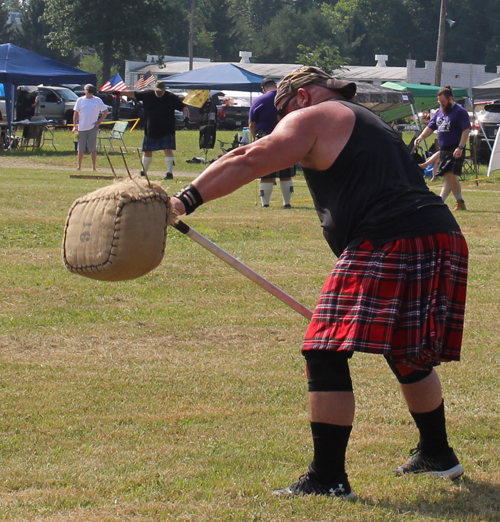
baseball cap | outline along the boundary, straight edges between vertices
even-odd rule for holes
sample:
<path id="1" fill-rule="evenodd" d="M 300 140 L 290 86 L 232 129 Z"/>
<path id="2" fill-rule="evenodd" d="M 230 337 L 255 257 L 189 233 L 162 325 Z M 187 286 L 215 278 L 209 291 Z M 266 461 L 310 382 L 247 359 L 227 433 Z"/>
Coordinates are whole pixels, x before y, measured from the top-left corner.
<path id="1" fill-rule="evenodd" d="M 289 73 L 278 83 L 276 96 L 274 102 L 276 106 L 284 98 L 300 88 L 310 84 L 316 84 L 333 90 L 337 90 L 344 99 L 351 100 L 356 95 L 356 84 L 352 82 L 343 81 L 335 78 L 328 74 L 320 68 L 311 66 L 304 66 Z"/>

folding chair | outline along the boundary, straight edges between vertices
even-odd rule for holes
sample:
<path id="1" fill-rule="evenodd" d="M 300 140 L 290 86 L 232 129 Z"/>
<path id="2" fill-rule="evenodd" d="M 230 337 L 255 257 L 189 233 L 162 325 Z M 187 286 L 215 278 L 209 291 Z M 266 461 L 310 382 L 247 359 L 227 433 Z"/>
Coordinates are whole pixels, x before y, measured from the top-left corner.
<path id="1" fill-rule="evenodd" d="M 467 174 L 475 174 L 476 170 L 474 159 L 470 153 L 467 157 L 467 149 L 464 149 L 464 152 L 465 156 L 461 174 L 460 178 L 460 181 L 465 182 Z"/>
<path id="2" fill-rule="evenodd" d="M 44 127 L 41 125 L 25 125 L 23 131 L 22 138 L 20 146 L 21 150 L 27 150 L 30 145 L 30 140 L 32 150 L 41 148 L 41 143 L 43 135 L 43 131 Z"/>
<path id="3" fill-rule="evenodd" d="M 122 142 L 126 152 L 128 152 L 126 145 L 124 141 L 123 137 L 128 125 L 127 121 L 122 122 L 120 121 L 115 123 L 109 134 L 110 135 L 103 135 L 103 132 L 110 132 L 105 129 L 99 129 L 98 140 L 98 147 L 100 151 L 102 147 L 102 140 L 109 140 L 110 150 L 113 150 L 113 140 L 118 140 Z"/>

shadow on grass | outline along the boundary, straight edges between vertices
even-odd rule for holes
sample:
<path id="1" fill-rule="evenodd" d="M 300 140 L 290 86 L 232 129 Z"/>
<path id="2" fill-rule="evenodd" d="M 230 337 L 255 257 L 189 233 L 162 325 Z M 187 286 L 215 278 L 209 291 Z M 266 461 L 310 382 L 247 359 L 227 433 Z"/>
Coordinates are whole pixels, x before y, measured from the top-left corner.
<path id="1" fill-rule="evenodd" d="M 420 516 L 427 517 L 437 520 L 449 520 L 451 516 L 452 520 L 462 521 L 479 520 L 487 522 L 498 522 L 500 506 L 500 487 L 486 482 L 473 480 L 466 477 L 452 482 L 458 489 L 444 494 L 442 501 L 432 501 L 423 496 L 429 494 L 427 489 L 422 495 L 407 502 L 396 502 L 383 499 L 376 501 L 359 498 L 365 505 L 384 508 L 397 514 L 403 514 L 413 513 Z"/>

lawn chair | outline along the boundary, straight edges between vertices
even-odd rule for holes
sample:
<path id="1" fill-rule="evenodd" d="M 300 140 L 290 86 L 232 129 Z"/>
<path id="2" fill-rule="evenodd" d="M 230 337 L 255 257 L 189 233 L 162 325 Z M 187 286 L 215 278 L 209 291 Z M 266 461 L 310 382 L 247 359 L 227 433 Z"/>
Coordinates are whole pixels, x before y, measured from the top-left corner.
<path id="1" fill-rule="evenodd" d="M 118 140 L 122 142 L 126 152 L 128 152 L 126 145 L 124 141 L 123 136 L 126 130 L 128 125 L 127 121 L 122 122 L 118 120 L 114 125 L 110 132 L 108 130 L 99 128 L 98 141 L 98 147 L 100 151 L 102 147 L 102 140 L 109 140 L 110 150 L 113 150 L 113 140 Z M 109 132 L 109 135 L 103 135 L 103 134 Z"/>

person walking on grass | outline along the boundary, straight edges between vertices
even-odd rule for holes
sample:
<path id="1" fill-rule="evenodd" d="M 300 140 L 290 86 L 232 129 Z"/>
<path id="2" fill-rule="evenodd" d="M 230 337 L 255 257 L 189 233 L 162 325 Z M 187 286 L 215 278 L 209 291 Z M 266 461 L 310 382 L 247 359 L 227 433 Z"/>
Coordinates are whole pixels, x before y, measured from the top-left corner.
<path id="1" fill-rule="evenodd" d="M 175 131 L 175 110 L 183 111 L 185 118 L 189 118 L 189 109 L 175 94 L 167 91 L 166 84 L 162 81 L 157 81 L 152 90 L 140 91 L 124 91 L 120 94 L 143 102 L 145 116 L 144 129 L 144 137 L 142 149 L 144 153 L 142 160 L 143 166 L 143 174 L 147 173 L 153 159 L 153 151 L 164 150 L 166 169 L 165 179 L 173 179 L 174 156 L 173 152 L 176 148 Z"/>
<path id="2" fill-rule="evenodd" d="M 81 170 L 83 157 L 86 150 L 90 153 L 92 164 L 92 170 L 96 172 L 96 162 L 97 154 L 96 149 L 97 135 L 100 125 L 108 115 L 108 111 L 107 107 L 102 100 L 94 95 L 96 92 L 96 87 L 88 83 L 84 88 L 84 96 L 78 98 L 74 108 L 73 123 L 72 133 L 78 132 L 78 138 L 77 153 L 78 161 L 77 170 Z"/>
<path id="3" fill-rule="evenodd" d="M 305 335 L 302 351 L 307 367 L 313 457 L 306 473 L 290 486 L 274 491 L 281 495 L 315 494 L 346 498 L 353 497 L 345 467 L 345 458 L 356 408 L 348 360 L 358 351 L 383 356 L 399 382 L 406 403 L 419 431 L 419 441 L 409 460 L 392 471 L 399 475 L 426 473 L 455 479 L 464 471 L 448 441 L 441 384 L 435 368 L 439 363 L 460 360 L 467 280 L 468 249 L 459 227 L 448 207 L 426 186 L 421 170 L 413 160 L 398 134 L 371 111 L 353 102 L 357 86 L 333 78 L 317 67 L 304 67 L 286 75 L 278 85 L 275 103 L 281 120 L 271 134 L 221 157 L 170 200 L 179 214 L 189 214 L 201 205 L 226 195 L 255 179 L 300 162 L 327 242 L 338 259 L 326 282 Z"/>
<path id="4" fill-rule="evenodd" d="M 443 176 L 443 186 L 441 192 L 443 203 L 452 191 L 456 201 L 453 211 L 466 210 L 466 206 L 463 198 L 459 179 L 465 159 L 465 149 L 471 127 L 468 112 L 454 101 L 452 89 L 449 85 L 440 89 L 437 97 L 440 107 L 420 135 L 415 140 L 416 145 L 429 136 L 437 129 L 438 143 L 440 150 L 439 162 L 437 168 L 437 176 Z"/>
<path id="5" fill-rule="evenodd" d="M 276 92 L 276 82 L 271 78 L 265 78 L 261 83 L 261 90 L 263 94 L 254 101 L 250 109 L 249 116 L 249 129 L 254 140 L 271 133 L 277 124 L 277 111 L 274 103 L 274 99 Z M 293 189 L 293 181 L 292 179 L 295 175 L 295 165 L 288 168 L 268 175 L 261 178 L 259 189 L 262 207 L 269 207 L 272 193 L 276 177 L 280 179 L 280 187 L 282 195 L 284 208 L 290 208 Z"/>

